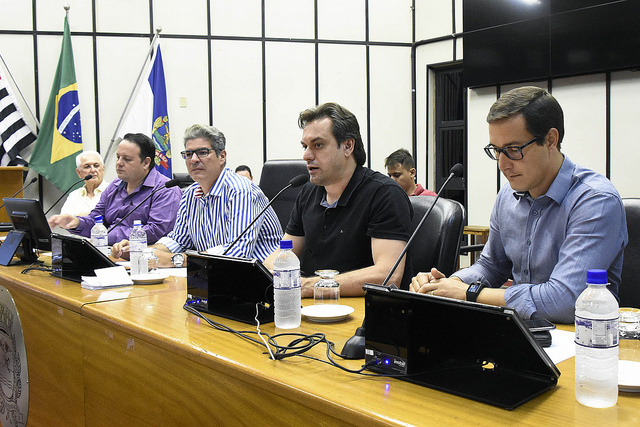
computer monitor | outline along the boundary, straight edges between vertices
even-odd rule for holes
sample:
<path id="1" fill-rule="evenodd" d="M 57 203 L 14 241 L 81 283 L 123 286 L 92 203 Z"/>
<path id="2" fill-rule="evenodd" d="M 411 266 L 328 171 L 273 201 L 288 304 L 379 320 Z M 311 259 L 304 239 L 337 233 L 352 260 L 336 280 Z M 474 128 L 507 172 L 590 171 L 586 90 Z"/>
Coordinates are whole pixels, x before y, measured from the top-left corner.
<path id="1" fill-rule="evenodd" d="M 9 261 L 17 250 L 21 257 L 21 261 L 27 263 L 32 263 L 37 261 L 37 257 L 36 250 L 40 250 L 47 251 L 51 250 L 51 231 L 39 201 L 31 199 L 11 198 L 4 198 L 3 200 L 13 226 L 14 239 L 11 241 L 15 241 L 15 236 L 21 235 L 20 245 L 22 248 L 21 254 L 16 245 L 12 253 L 8 255 L 9 248 L 4 248 L 2 252 L 4 256 L 9 256 Z"/>

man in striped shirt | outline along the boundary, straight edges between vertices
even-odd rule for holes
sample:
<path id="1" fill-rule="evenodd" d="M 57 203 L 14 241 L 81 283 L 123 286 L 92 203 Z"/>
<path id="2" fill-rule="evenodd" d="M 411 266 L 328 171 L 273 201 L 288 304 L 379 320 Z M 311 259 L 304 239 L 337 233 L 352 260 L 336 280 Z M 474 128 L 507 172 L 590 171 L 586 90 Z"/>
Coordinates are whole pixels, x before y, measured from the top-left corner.
<path id="1" fill-rule="evenodd" d="M 226 167 L 226 142 L 223 133 L 214 127 L 196 124 L 186 129 L 184 139 L 185 151 L 181 152 L 189 173 L 195 182 L 186 189 L 181 199 L 174 228 L 167 236 L 160 239 L 155 246 L 160 266 L 182 266 L 183 256 L 175 256 L 189 249 L 219 253 L 223 253 L 269 202 L 259 187 L 251 181 L 235 173 L 231 169 Z M 278 218 L 270 207 L 242 238 L 232 246 L 227 255 L 263 260 L 277 248 L 283 233 Z M 115 254 L 128 245 L 128 241 L 123 241 L 114 249 Z"/>

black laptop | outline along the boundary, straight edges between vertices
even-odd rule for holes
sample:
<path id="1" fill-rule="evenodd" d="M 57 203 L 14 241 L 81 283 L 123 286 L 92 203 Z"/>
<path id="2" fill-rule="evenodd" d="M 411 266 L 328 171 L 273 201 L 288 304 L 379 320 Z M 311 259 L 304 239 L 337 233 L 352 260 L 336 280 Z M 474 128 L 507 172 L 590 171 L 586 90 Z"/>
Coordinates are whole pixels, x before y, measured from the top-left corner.
<path id="1" fill-rule="evenodd" d="M 370 370 L 396 376 L 404 380 L 510 410 L 556 386 L 560 372 L 533 336 L 515 310 L 505 307 L 499 307 L 415 293 L 373 285 L 365 285 L 365 358 Z"/>
<path id="2" fill-rule="evenodd" d="M 265 323 L 273 321 L 273 278 L 271 273 L 259 260 L 218 255 L 214 255 L 193 251 L 187 251 L 187 303 L 201 311 L 250 324 L 256 324 L 255 319 L 257 312 L 260 323 Z M 258 303 L 260 308 L 255 308 Z"/>
<path id="3" fill-rule="evenodd" d="M 52 275 L 58 277 L 78 282 L 82 281 L 82 276 L 95 276 L 94 270 L 97 269 L 117 266 L 114 262 L 91 243 L 88 239 L 78 236 L 53 233 L 51 235 L 52 257 Z"/>

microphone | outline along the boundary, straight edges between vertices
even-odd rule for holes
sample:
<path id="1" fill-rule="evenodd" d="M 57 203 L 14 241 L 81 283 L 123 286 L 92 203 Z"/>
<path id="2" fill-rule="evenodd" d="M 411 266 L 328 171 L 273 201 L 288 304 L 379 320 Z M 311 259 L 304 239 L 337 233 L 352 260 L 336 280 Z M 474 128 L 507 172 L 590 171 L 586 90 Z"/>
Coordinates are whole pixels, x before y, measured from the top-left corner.
<path id="1" fill-rule="evenodd" d="M 385 279 L 381 286 L 386 286 L 397 268 L 402 259 L 405 255 L 421 227 L 430 214 L 434 207 L 442 192 L 453 177 L 458 177 L 463 174 L 464 168 L 459 162 L 450 169 L 450 173 L 448 177 L 442 185 L 429 209 L 425 213 L 407 242 L 401 253 Z M 364 319 L 362 326 L 358 328 L 355 333 L 345 344 L 341 352 L 341 357 L 348 359 L 363 359 L 365 356 L 365 336 Z"/>
<path id="2" fill-rule="evenodd" d="M 159 187 L 154 190 L 124 216 L 108 229 L 109 234 L 113 229 L 119 225 L 129 216 L 135 211 L 151 197 L 157 192 L 165 188 L 170 188 L 179 185 L 180 181 L 178 179 L 174 179 L 167 181 L 164 185 Z"/>
<path id="3" fill-rule="evenodd" d="M 93 175 L 90 175 L 90 174 L 80 179 L 71 185 L 54 203 L 45 213 L 45 217 L 57 203 L 79 183 L 89 180 L 93 178 Z"/>
<path id="4" fill-rule="evenodd" d="M 300 186 L 304 184 L 309 181 L 309 174 L 300 174 L 289 181 L 288 185 L 281 189 L 269 202 L 259 213 L 243 231 L 227 248 L 222 255 L 226 255 L 235 244 L 249 231 L 252 226 L 264 213 L 279 196 L 286 190 L 290 188 L 295 188 Z"/>
<path id="5" fill-rule="evenodd" d="M 13 198 L 17 196 L 18 194 L 22 192 L 32 184 L 37 181 L 38 178 L 37 177 L 33 177 L 28 183 L 15 193 L 11 196 L 8 198 Z M 3 203 L 4 204 L 0 205 L 0 209 L 2 209 L 2 206 L 3 208 L 5 204 Z"/>

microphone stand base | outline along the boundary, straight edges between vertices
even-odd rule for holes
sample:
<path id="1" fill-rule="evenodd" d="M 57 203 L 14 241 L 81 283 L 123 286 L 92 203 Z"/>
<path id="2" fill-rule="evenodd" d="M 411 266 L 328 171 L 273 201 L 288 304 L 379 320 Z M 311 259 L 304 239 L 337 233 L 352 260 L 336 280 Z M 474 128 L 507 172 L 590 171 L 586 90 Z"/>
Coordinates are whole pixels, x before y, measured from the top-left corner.
<path id="1" fill-rule="evenodd" d="M 354 335 L 346 342 L 341 352 L 341 356 L 346 359 L 365 359 L 365 327 L 358 327 Z"/>

